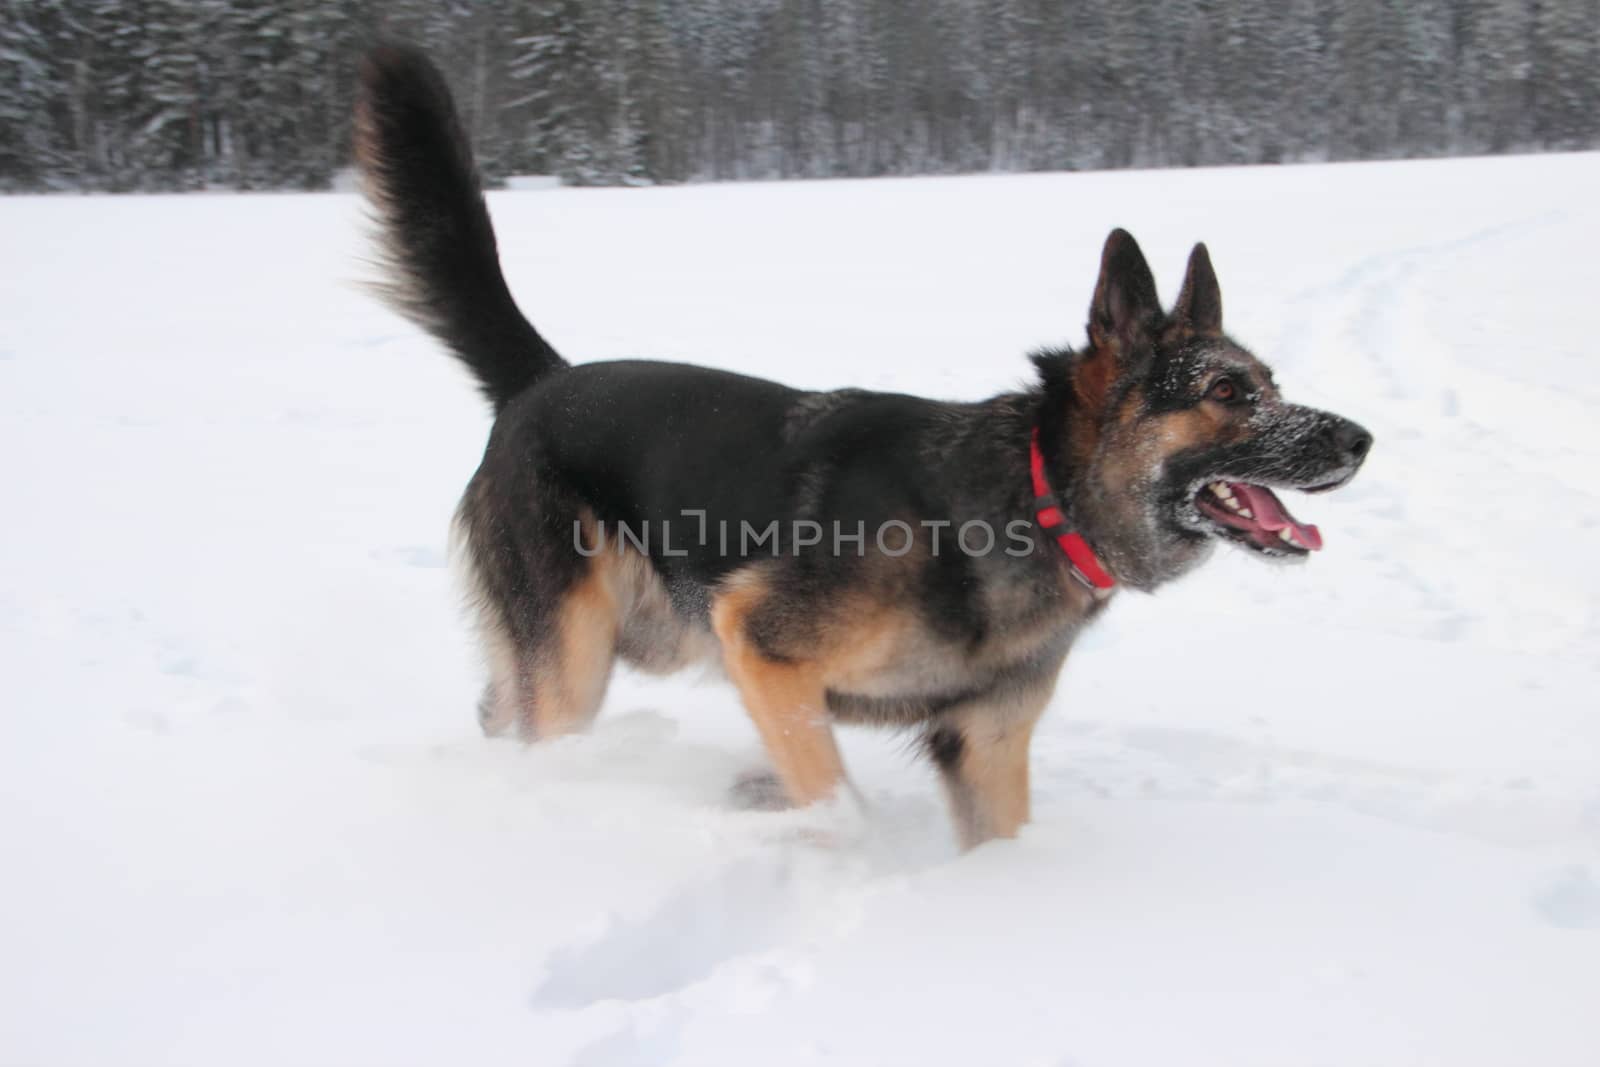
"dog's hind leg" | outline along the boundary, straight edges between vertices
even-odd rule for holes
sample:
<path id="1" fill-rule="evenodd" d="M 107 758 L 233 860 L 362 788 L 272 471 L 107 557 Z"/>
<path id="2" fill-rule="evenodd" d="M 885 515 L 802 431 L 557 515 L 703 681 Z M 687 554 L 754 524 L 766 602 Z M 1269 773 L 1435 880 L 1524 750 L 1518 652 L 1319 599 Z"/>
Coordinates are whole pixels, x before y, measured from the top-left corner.
<path id="1" fill-rule="evenodd" d="M 469 550 L 463 557 L 463 570 L 469 581 L 476 620 L 476 630 L 490 676 L 477 708 L 479 724 L 486 737 L 501 737 L 519 728 L 524 702 L 525 683 L 517 642 L 508 623 L 504 604 L 495 596 L 490 585 L 484 578 Z"/>
<path id="2" fill-rule="evenodd" d="M 471 526 L 464 521 L 466 570 L 477 602 L 479 634 L 491 674 L 479 707 L 479 722 L 490 737 L 513 733 L 531 741 L 577 732 L 587 728 L 599 710 L 617 652 L 621 605 L 615 554 L 607 551 L 590 558 L 524 550 L 516 541 L 473 543 Z"/>
<path id="3" fill-rule="evenodd" d="M 620 621 L 616 591 L 604 564 L 596 558 L 585 575 L 562 594 L 547 637 L 534 648 L 525 651 L 523 658 L 524 697 L 523 734 L 531 739 L 543 739 L 586 730 L 599 711 L 614 664 Z"/>
<path id="4" fill-rule="evenodd" d="M 927 750 L 940 770 L 962 848 L 971 848 L 994 837 L 1014 837 L 1030 817 L 1029 748 L 1033 729 L 1048 702 L 1054 684 L 1043 684 L 1003 702 L 984 702 L 945 713 L 926 735 Z"/>

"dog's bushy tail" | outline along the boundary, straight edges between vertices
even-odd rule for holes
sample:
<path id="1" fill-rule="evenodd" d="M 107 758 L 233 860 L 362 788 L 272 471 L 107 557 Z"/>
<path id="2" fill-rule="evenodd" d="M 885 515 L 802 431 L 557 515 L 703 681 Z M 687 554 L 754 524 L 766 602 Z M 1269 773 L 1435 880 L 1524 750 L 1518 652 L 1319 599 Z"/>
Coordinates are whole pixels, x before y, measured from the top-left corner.
<path id="1" fill-rule="evenodd" d="M 381 222 L 384 277 L 378 288 L 395 308 L 438 338 L 473 372 L 497 412 L 539 377 L 567 365 L 517 308 L 501 273 L 495 237 L 472 156 L 443 76 L 419 50 L 388 44 L 372 50 L 362 63 L 354 126 L 355 153 L 366 195 Z"/>

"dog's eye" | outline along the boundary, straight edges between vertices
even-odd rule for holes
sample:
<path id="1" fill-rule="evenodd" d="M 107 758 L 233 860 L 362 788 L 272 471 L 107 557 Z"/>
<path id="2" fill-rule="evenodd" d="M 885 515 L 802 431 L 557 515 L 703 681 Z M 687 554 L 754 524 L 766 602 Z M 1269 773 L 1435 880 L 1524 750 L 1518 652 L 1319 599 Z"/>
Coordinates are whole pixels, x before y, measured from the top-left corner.
<path id="1" fill-rule="evenodd" d="M 1208 392 L 1208 398 L 1224 403 L 1231 403 L 1239 397 L 1239 391 L 1233 380 L 1228 377 L 1222 377 L 1212 384 Z"/>

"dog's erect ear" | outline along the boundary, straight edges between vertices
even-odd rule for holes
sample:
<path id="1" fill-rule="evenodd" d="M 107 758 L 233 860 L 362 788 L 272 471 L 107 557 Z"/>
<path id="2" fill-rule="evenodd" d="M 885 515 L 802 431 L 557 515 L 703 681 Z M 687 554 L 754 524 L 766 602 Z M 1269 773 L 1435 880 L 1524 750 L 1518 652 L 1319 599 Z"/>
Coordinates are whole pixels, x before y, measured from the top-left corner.
<path id="1" fill-rule="evenodd" d="M 1124 355 L 1139 342 L 1153 336 L 1163 317 L 1152 273 L 1134 238 L 1126 231 L 1119 228 L 1112 231 L 1104 246 L 1100 273 L 1090 308 L 1089 331 L 1091 344 L 1097 349 L 1117 347 Z"/>
<path id="2" fill-rule="evenodd" d="M 1220 335 L 1222 331 L 1222 305 L 1219 285 L 1206 246 L 1198 242 L 1192 250 L 1184 282 L 1171 318 L 1179 327 L 1192 334 L 1205 335 Z"/>
<path id="3" fill-rule="evenodd" d="M 1134 238 L 1123 229 L 1112 230 L 1103 248 L 1101 268 L 1090 308 L 1088 328 L 1090 347 L 1074 364 L 1072 379 L 1075 396 L 1091 411 L 1103 410 L 1116 382 L 1129 372 L 1136 353 L 1146 351 L 1164 321 L 1152 273 Z"/>

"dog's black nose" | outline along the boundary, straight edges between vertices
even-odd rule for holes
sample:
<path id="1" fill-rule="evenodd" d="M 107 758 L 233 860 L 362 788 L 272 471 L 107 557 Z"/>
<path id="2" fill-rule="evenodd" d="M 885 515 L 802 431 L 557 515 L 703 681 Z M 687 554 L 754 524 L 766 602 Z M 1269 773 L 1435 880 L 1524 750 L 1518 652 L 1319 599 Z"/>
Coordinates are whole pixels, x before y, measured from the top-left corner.
<path id="1" fill-rule="evenodd" d="M 1358 464 L 1364 461 L 1374 441 L 1372 434 L 1358 424 L 1346 419 L 1339 419 L 1333 428 L 1333 436 L 1336 449 L 1349 456 L 1354 463 Z"/>

